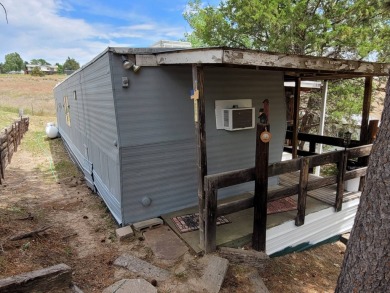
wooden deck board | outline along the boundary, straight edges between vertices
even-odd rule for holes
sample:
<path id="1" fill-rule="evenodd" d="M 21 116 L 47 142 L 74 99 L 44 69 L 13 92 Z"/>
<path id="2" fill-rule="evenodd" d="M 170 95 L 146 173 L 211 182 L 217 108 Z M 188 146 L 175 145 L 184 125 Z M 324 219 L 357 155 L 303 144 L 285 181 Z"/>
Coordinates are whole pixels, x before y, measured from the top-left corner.
<path id="1" fill-rule="evenodd" d="M 337 187 L 336 184 L 324 187 L 314 190 L 308 192 L 308 196 L 314 198 L 331 205 L 335 205 Z M 279 176 L 280 182 L 279 184 L 283 186 L 290 186 L 295 185 L 299 183 L 299 171 L 285 174 Z M 343 202 L 347 202 L 354 199 L 359 198 L 361 194 L 361 192 L 344 191 Z M 318 176 L 309 173 L 309 181 L 315 180 Z"/>

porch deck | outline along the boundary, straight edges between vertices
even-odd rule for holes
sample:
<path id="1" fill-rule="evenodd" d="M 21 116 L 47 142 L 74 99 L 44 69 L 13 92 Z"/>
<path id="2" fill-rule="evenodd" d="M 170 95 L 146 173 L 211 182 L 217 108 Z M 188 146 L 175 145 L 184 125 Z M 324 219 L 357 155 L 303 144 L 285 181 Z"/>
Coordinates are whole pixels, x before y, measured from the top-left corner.
<path id="1" fill-rule="evenodd" d="M 286 249 L 297 250 L 326 240 L 349 231 L 352 227 L 359 202 L 361 192 L 353 192 L 345 191 L 343 199 L 343 206 L 341 211 L 335 212 L 334 204 L 336 195 L 337 184 L 310 191 L 309 190 L 306 205 L 306 213 L 305 224 L 299 227 L 295 226 L 295 218 L 298 210 L 269 214 L 267 218 L 266 252 L 270 255 Z M 232 223 L 217 226 L 217 233 L 216 242 L 217 246 L 239 247 L 249 243 L 251 240 L 253 229 L 253 208 L 244 210 L 227 215 L 226 216 Z M 198 206 L 197 206 L 173 212 L 162 216 L 165 222 L 197 253 L 203 251 L 199 246 L 199 230 L 191 232 L 181 233 L 172 221 L 173 217 L 194 213 L 198 212 Z M 279 177 L 280 181 L 278 186 L 270 186 L 269 190 L 282 188 L 299 183 L 299 172 L 292 172 L 294 173 L 284 174 Z M 227 199 L 218 201 L 219 204 L 253 196 L 253 193 L 246 193 Z M 314 180 L 317 176 L 310 174 L 309 181 Z M 297 194 L 292 197 L 297 201 Z"/>

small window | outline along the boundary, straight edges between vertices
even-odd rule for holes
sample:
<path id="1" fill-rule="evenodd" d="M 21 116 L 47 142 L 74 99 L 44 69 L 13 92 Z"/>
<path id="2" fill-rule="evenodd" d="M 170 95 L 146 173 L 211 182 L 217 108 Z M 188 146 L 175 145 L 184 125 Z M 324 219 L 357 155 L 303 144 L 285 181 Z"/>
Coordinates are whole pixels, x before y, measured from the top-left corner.
<path id="1" fill-rule="evenodd" d="M 71 126 L 70 113 L 70 107 L 69 103 L 68 98 L 66 95 L 64 98 L 64 103 L 65 117 L 66 123 L 69 127 Z"/>
<path id="2" fill-rule="evenodd" d="M 73 93 L 74 100 L 77 100 L 77 94 L 75 90 Z"/>

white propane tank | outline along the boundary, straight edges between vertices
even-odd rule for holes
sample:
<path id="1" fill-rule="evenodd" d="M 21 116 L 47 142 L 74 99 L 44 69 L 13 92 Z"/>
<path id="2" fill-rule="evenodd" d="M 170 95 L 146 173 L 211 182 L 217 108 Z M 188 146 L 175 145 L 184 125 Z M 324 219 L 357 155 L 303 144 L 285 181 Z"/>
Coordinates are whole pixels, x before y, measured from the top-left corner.
<path id="1" fill-rule="evenodd" d="M 45 128 L 47 137 L 52 138 L 56 138 L 58 135 L 58 129 L 55 124 L 56 123 L 50 122 L 48 124 L 47 122 L 46 129 Z"/>

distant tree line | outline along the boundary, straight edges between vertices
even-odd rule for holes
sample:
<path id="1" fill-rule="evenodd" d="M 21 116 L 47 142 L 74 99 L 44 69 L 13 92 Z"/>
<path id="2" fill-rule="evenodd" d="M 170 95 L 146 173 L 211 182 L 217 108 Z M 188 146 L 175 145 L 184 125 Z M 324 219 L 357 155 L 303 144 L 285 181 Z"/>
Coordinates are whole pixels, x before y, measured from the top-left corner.
<path id="1" fill-rule="evenodd" d="M 15 52 L 5 55 L 5 62 L 0 64 L 0 73 L 6 73 L 14 71 L 16 72 L 21 71 L 26 71 L 26 65 L 28 64 L 44 66 L 45 65 L 52 65 L 44 59 L 32 59 L 30 62 L 24 61 L 18 53 Z M 63 64 L 55 63 L 55 66 L 57 66 L 57 74 L 61 74 L 65 73 L 65 70 L 76 70 L 80 68 L 80 64 L 73 58 L 68 57 Z M 33 74 L 39 76 L 43 75 L 39 66 L 35 68 Z"/>

